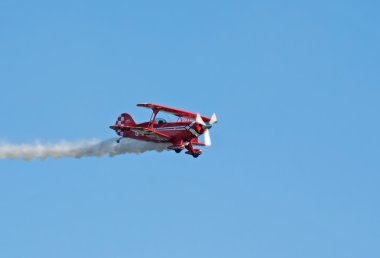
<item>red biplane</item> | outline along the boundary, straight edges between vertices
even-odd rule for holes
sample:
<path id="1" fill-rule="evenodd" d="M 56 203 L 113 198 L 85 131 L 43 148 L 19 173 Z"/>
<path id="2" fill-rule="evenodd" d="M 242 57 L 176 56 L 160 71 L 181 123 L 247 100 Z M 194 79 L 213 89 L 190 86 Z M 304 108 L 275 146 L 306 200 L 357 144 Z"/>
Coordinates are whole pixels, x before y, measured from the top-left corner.
<path id="1" fill-rule="evenodd" d="M 215 114 L 210 118 L 193 113 L 172 108 L 154 104 L 139 104 L 136 106 L 148 108 L 152 110 L 152 114 L 149 122 L 137 124 L 135 122 L 129 114 L 125 113 L 121 114 L 118 118 L 115 125 L 109 126 L 121 137 L 117 140 L 118 144 L 122 138 L 126 137 L 144 141 L 163 143 L 172 143 L 168 148 L 178 153 L 179 153 L 186 148 L 187 150 L 186 154 L 191 155 L 196 158 L 202 154 L 202 150 L 193 148 L 193 146 L 211 146 L 211 140 L 209 131 L 214 123 L 217 123 L 217 118 Z M 169 113 L 177 117 L 177 121 L 173 122 L 168 122 L 162 118 L 156 118 L 159 112 Z M 198 139 L 202 135 L 204 135 L 204 143 L 199 142 Z"/>

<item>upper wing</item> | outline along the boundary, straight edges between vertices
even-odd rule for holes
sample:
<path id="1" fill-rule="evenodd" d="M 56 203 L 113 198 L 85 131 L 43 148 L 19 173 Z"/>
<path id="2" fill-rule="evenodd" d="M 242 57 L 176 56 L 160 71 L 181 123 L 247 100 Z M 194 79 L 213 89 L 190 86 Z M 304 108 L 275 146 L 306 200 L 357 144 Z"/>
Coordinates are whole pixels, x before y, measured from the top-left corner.
<path id="1" fill-rule="evenodd" d="M 147 103 L 144 104 L 136 104 L 138 105 L 136 106 L 149 108 L 153 110 L 157 110 L 161 112 L 164 112 L 172 114 L 179 117 L 191 119 L 195 120 L 197 115 L 196 113 L 192 113 L 190 112 L 172 108 L 155 104 Z M 206 123 L 210 121 L 210 118 L 202 116 L 203 121 L 207 122 Z"/>

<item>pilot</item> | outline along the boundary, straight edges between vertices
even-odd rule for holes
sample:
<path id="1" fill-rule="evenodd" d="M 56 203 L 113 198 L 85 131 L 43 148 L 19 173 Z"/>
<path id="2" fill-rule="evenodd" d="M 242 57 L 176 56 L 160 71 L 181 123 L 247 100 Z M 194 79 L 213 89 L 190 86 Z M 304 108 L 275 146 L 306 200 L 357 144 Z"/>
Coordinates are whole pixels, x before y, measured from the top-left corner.
<path id="1" fill-rule="evenodd" d="M 165 119 L 161 118 L 157 118 L 156 120 L 158 125 L 162 125 L 167 123 L 167 121 Z"/>

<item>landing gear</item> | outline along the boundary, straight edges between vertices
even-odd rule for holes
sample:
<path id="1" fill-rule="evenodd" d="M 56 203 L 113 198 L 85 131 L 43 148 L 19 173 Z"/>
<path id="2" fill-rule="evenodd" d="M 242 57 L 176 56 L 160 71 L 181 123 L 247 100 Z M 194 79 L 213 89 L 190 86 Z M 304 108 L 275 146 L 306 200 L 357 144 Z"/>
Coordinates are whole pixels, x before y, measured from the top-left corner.
<path id="1" fill-rule="evenodd" d="M 120 143 L 120 142 L 123 137 L 121 137 L 117 139 L 116 142 L 119 143 Z"/>
<path id="2" fill-rule="evenodd" d="M 192 144 L 190 141 L 190 143 L 186 145 L 186 149 L 189 150 L 185 153 L 191 155 L 195 158 L 197 158 L 202 154 L 202 150 L 198 149 L 194 149 Z"/>
<path id="3" fill-rule="evenodd" d="M 183 149 L 187 148 L 186 154 L 191 155 L 195 158 L 197 158 L 202 154 L 202 150 L 198 149 L 194 149 L 192 143 L 190 142 L 184 142 L 186 143 L 180 142 L 175 142 L 177 143 L 173 143 L 173 145 L 169 146 L 168 149 L 173 150 L 177 153 L 181 153 Z"/>
<path id="4" fill-rule="evenodd" d="M 173 143 L 174 144 L 170 146 L 167 148 L 173 150 L 177 153 L 179 153 L 185 148 L 182 142 L 182 141 L 181 142 L 177 142 Z"/>

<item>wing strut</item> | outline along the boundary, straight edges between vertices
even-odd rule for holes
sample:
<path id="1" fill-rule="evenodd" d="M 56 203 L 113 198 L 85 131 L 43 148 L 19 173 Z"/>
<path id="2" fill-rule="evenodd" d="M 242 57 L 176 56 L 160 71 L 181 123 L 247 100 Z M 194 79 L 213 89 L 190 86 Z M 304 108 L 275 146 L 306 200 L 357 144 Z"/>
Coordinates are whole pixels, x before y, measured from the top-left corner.
<path id="1" fill-rule="evenodd" d="M 151 120 L 149 126 L 150 129 L 154 129 L 154 125 L 156 122 L 156 117 L 159 112 L 159 110 L 155 109 L 153 109 L 153 114 L 152 112 Z"/>

